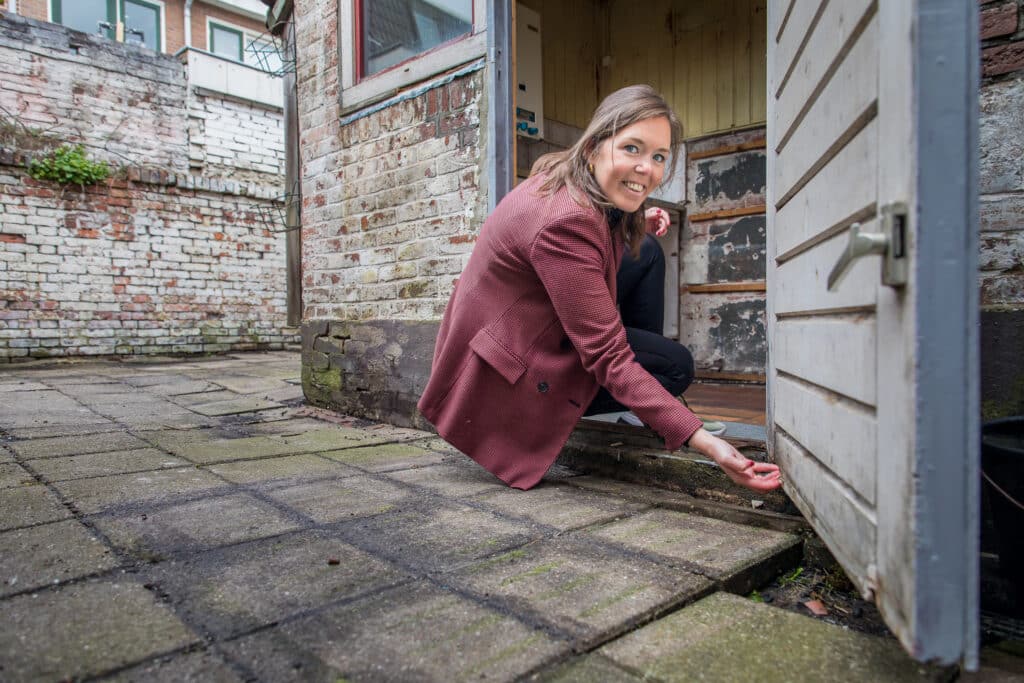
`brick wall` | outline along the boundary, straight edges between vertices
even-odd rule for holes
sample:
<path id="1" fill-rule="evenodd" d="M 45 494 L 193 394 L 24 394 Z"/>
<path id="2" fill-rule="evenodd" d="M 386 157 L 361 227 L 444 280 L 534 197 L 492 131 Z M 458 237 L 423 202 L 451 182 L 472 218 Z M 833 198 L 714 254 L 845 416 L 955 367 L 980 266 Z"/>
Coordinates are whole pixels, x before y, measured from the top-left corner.
<path id="1" fill-rule="evenodd" d="M 467 261 L 484 214 L 486 197 L 481 185 L 482 159 L 480 129 L 483 76 L 482 69 L 416 93 L 400 93 L 380 110 L 361 117 L 357 112 L 343 121 L 338 102 L 337 3 L 332 0 L 296 2 L 297 75 L 303 178 L 303 216 L 304 386 L 309 399 L 349 412 L 408 424 L 415 412 L 414 404 L 427 378 L 437 326 L 455 281 Z"/>
<path id="2" fill-rule="evenodd" d="M 1024 364 L 1020 359 L 1024 327 L 1024 0 L 1001 0 L 981 3 L 982 81 L 980 96 L 980 222 L 981 237 L 980 280 L 982 315 L 982 406 L 985 419 L 1024 414 Z"/>
<path id="3" fill-rule="evenodd" d="M 280 112 L 276 124 L 261 131 L 259 123 L 273 117 L 269 110 L 207 95 L 189 97 L 183 67 L 175 58 L 11 15 L 0 17 L 0 61 L 9 67 L 0 84 L 0 280 L 0 359 L 88 354 L 199 352 L 279 347 L 298 340 L 293 330 L 285 329 L 284 237 L 264 226 L 259 210 L 280 205 L 274 198 L 283 191 Z M 118 170 L 110 180 L 90 188 L 64 188 L 28 178 L 24 163 L 43 146 L 61 142 L 82 143 L 93 158 L 109 161 Z M 232 158 L 219 155 L 233 136 L 248 139 L 249 145 Z M 190 143 L 191 121 L 204 116 L 199 152 Z M 229 137 L 221 121 L 232 110 L 242 118 Z"/>
<path id="4" fill-rule="evenodd" d="M 193 172 L 209 177 L 226 177 L 238 182 L 279 183 L 284 174 L 284 140 L 282 110 L 236 100 L 205 91 L 190 90 L 188 100 L 188 162 Z"/>

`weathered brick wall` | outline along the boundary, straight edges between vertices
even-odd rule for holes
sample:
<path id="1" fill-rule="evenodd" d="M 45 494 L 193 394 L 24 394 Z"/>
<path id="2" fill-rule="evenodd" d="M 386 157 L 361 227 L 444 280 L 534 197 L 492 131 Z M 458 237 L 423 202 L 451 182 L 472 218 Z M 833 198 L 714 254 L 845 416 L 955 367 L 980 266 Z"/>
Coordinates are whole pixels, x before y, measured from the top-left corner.
<path id="1" fill-rule="evenodd" d="M 281 109 L 236 100 L 203 90 L 190 89 L 188 101 L 188 160 L 193 173 L 209 177 L 227 178 L 243 183 L 278 184 L 284 176 L 284 141 L 283 118 Z"/>
<path id="2" fill-rule="evenodd" d="M 189 105 L 183 67 L 175 58 L 10 15 L 0 17 L 0 61 L 10 69 L 0 81 L 0 344 L 0 359 L 85 354 L 201 352 L 251 348 L 276 348 L 298 340 L 294 330 L 285 329 L 284 235 L 269 231 L 260 219 L 260 208 L 275 207 L 283 184 L 280 174 L 263 172 L 261 166 L 280 168 L 280 161 L 266 161 L 267 140 L 252 138 L 257 154 L 244 171 L 222 162 L 204 165 L 205 176 L 190 172 Z M 62 142 L 85 144 L 91 157 L 112 163 L 117 171 L 110 180 L 84 190 L 31 180 L 24 167 L 28 158 Z M 259 108 L 250 121 L 268 115 Z M 266 135 L 280 136 L 280 124 Z"/>
<path id="3" fill-rule="evenodd" d="M 980 221 L 981 238 L 980 279 L 982 315 L 982 387 L 983 417 L 990 418 L 1024 414 L 1024 365 L 1021 361 L 1021 350 L 1024 346 L 1024 0 L 981 2 L 982 70 L 983 78 L 980 96 Z"/>
<path id="4" fill-rule="evenodd" d="M 332 0 L 309 0 L 296 3 L 297 75 L 303 179 L 303 335 L 306 396 L 350 413 L 405 422 L 413 419 L 415 402 L 427 378 L 437 325 L 455 281 L 463 269 L 483 218 L 485 201 L 480 130 L 483 75 L 482 69 L 423 90 L 400 93 L 382 107 L 341 117 L 338 100 L 337 3 Z"/>
<path id="5" fill-rule="evenodd" d="M 766 359 L 765 300 L 765 277 L 766 223 L 765 208 L 766 164 L 764 148 L 765 129 L 759 128 L 745 131 L 707 137 L 687 144 L 687 213 L 681 241 L 680 341 L 693 352 L 698 372 L 707 377 L 745 375 L 752 379 L 764 374 Z"/>

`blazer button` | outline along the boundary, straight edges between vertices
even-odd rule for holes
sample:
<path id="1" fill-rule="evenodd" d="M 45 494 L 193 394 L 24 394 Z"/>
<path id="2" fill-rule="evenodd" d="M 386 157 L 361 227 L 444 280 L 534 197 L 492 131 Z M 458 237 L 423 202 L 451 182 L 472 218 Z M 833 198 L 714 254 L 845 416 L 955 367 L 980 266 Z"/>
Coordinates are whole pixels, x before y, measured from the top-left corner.
<path id="1" fill-rule="evenodd" d="M 546 382 L 541 381 L 537 386 L 537 390 L 541 393 L 545 393 L 549 390 L 549 386 L 547 382 Z"/>

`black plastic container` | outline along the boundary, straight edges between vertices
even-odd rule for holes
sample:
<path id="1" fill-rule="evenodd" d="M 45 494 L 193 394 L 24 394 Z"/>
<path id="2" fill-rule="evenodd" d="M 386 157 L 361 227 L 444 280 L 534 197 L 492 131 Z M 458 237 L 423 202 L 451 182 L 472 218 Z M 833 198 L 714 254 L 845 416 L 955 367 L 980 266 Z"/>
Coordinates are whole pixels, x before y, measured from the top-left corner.
<path id="1" fill-rule="evenodd" d="M 1024 431 L 1024 415 L 987 422 L 982 426 L 982 466 L 983 482 L 989 498 L 993 524 L 997 537 L 1000 573 L 1012 583 L 1019 602 L 1024 593 Z"/>

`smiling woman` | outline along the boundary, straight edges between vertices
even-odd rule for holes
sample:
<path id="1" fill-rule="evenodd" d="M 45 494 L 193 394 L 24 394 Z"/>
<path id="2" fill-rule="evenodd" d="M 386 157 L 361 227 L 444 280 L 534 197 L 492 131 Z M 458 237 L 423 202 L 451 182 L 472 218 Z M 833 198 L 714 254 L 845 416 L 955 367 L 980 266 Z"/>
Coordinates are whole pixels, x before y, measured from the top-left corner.
<path id="1" fill-rule="evenodd" d="M 664 436 L 666 447 L 673 450 L 686 443 L 720 464 L 734 482 L 765 491 L 780 486 L 777 467 L 750 461 L 724 441 L 710 434 L 677 397 L 693 380 L 693 359 L 685 348 L 661 336 L 661 320 L 637 314 L 650 287 L 636 286 L 658 270 L 660 247 L 646 233 L 663 234 L 668 220 L 661 209 L 644 210 L 644 200 L 665 178 L 666 168 L 673 168 L 683 129 L 664 99 L 648 86 L 630 86 L 610 94 L 598 107 L 587 129 L 572 148 L 539 158 L 530 178 L 507 195 L 484 224 L 469 262 L 452 293 L 438 336 L 430 379 L 419 403 L 420 412 L 437 427 L 441 436 L 511 486 L 526 489 L 536 485 L 557 456 L 581 415 L 614 406 L 624 407 Z"/>

